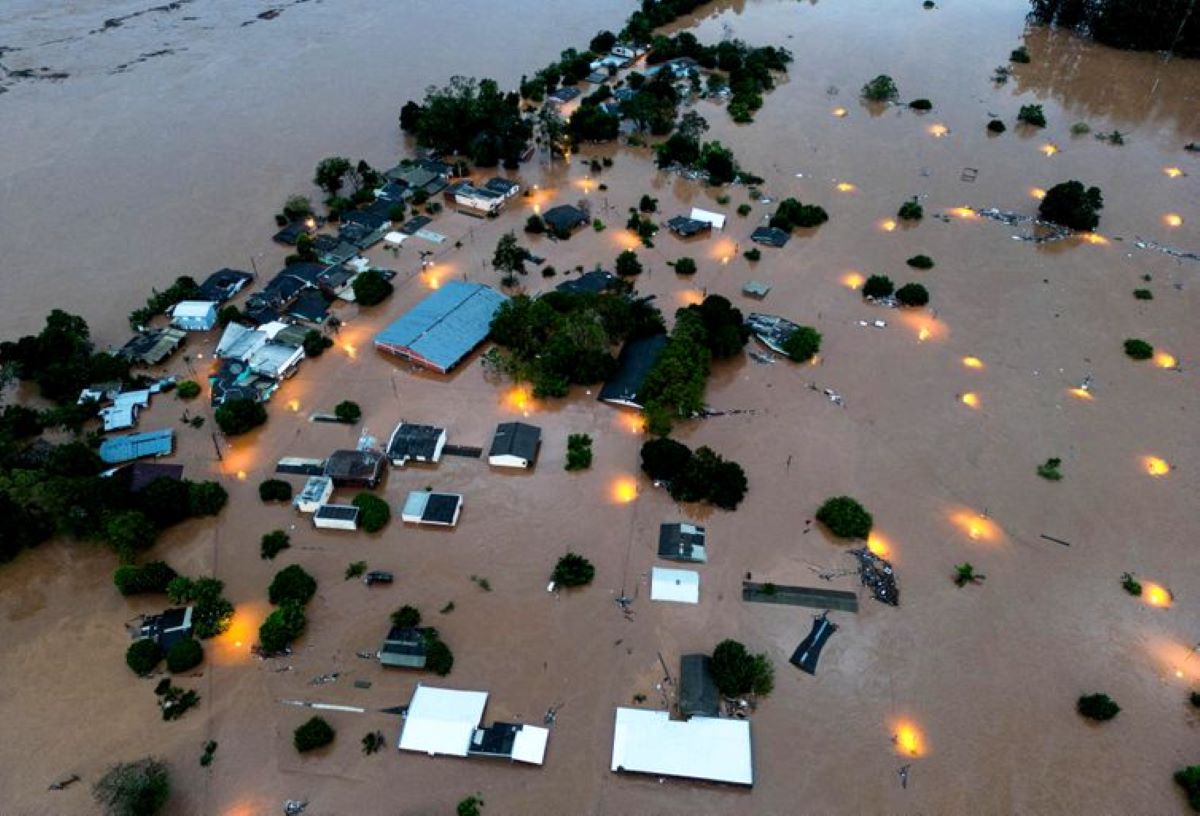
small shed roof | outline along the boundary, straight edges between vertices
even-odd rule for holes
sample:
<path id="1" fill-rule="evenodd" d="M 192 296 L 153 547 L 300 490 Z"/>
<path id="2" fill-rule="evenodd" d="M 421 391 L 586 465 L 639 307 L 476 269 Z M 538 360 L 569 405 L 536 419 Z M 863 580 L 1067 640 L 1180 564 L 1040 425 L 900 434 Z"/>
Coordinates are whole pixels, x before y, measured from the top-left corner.
<path id="1" fill-rule="evenodd" d="M 524 460 L 531 464 L 536 460 L 541 440 L 541 428 L 523 422 L 508 422 L 498 424 L 488 457 L 503 456 L 509 456 Z"/>
<path id="2" fill-rule="evenodd" d="M 627 771 L 749 785 L 753 785 L 753 765 L 749 721 L 698 717 L 685 721 L 672 721 L 669 712 L 618 707 L 616 711 L 611 767 L 612 771 Z"/>
<path id="3" fill-rule="evenodd" d="M 710 656 L 705 654 L 691 654 L 681 656 L 679 695 L 679 711 L 684 717 L 699 716 L 718 717 L 720 712 L 720 694 L 712 675 L 711 667 L 712 661 Z"/>
<path id="4" fill-rule="evenodd" d="M 746 282 L 742 288 L 742 293 L 748 296 L 760 298 L 764 297 L 769 293 L 771 286 L 763 282 L 751 280 Z"/>
<path id="5" fill-rule="evenodd" d="M 346 450 L 337 450 L 329 456 L 325 464 L 325 474 L 333 479 L 335 483 L 342 482 L 375 482 L 380 478 L 385 459 L 382 454 L 374 451 Z"/>
<path id="6" fill-rule="evenodd" d="M 699 602 L 699 573 L 694 571 L 653 567 L 651 573 L 651 600 L 695 604 Z"/>
<path id="7" fill-rule="evenodd" d="M 791 236 L 785 231 L 775 227 L 759 227 L 752 232 L 751 236 L 751 240 L 757 243 L 773 247 L 780 248 L 784 246 L 788 241 Z"/>
<path id="8" fill-rule="evenodd" d="M 323 504 L 314 512 L 315 518 L 343 521 L 352 521 L 357 522 L 361 510 L 356 505 L 338 504 Z"/>
<path id="9" fill-rule="evenodd" d="M 114 464 L 149 456 L 160 456 L 169 455 L 173 449 L 173 429 L 163 429 L 142 433 L 137 433 L 106 439 L 100 443 L 99 454 L 104 462 Z"/>
<path id="10" fill-rule="evenodd" d="M 445 429 L 429 425 L 409 423 L 401 421 L 394 430 L 388 442 L 387 455 L 395 463 L 404 463 L 411 459 L 429 462 L 437 462 L 440 458 L 446 437 Z"/>
<path id="11" fill-rule="evenodd" d="M 426 635 L 427 629 L 414 627 L 391 627 L 378 654 L 381 665 L 403 668 L 424 668 L 426 664 L 427 642 Z"/>
<path id="12" fill-rule="evenodd" d="M 409 522 L 446 525 L 451 527 L 456 524 L 463 501 L 462 495 L 449 493 L 436 493 L 429 491 L 411 491 L 407 496 L 401 515 L 403 520 Z"/>
<path id="13" fill-rule="evenodd" d="M 662 559 L 703 563 L 707 561 L 706 546 L 706 532 L 704 527 L 686 523 L 664 523 L 660 527 L 658 554 Z"/>
<path id="14" fill-rule="evenodd" d="M 199 291 L 203 299 L 219 302 L 223 302 L 231 298 L 252 281 L 253 277 L 250 273 L 229 268 L 223 268 L 211 274 L 199 287 Z"/>
<path id="15" fill-rule="evenodd" d="M 418 684 L 408 708 L 398 744 L 399 749 L 436 755 L 440 754 L 467 757 L 476 726 L 481 720 L 488 696 L 487 692 L 467 691 L 438 688 Z"/>
<path id="16" fill-rule="evenodd" d="M 698 208 L 693 208 L 690 215 L 691 219 L 707 223 L 717 230 L 723 230 L 726 220 L 726 215 Z"/>
<path id="17" fill-rule="evenodd" d="M 556 285 L 555 290 L 560 292 L 598 294 L 607 290 L 618 278 L 612 273 L 598 268 L 586 272 L 576 277 L 568 279 Z"/>
<path id="18" fill-rule="evenodd" d="M 711 231 L 712 227 L 710 223 L 697 219 L 681 216 L 675 216 L 667 221 L 668 230 L 682 237 L 691 237 L 700 233 Z"/>

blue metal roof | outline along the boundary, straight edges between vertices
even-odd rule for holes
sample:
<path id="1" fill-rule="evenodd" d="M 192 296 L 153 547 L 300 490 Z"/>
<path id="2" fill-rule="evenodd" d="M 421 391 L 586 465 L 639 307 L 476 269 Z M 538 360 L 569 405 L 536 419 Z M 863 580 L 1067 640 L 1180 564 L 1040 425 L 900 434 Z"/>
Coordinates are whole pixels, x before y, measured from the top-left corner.
<path id="1" fill-rule="evenodd" d="M 169 455 L 173 449 L 173 429 L 163 429 L 154 431 L 127 435 L 106 439 L 100 444 L 99 455 L 104 462 L 114 464 L 133 460 L 144 457 Z"/>
<path id="2" fill-rule="evenodd" d="M 444 372 L 452 368 L 487 337 L 494 314 L 507 297 L 482 284 L 450 281 L 426 297 L 375 337 L 375 345 L 384 350 L 431 366 Z"/>

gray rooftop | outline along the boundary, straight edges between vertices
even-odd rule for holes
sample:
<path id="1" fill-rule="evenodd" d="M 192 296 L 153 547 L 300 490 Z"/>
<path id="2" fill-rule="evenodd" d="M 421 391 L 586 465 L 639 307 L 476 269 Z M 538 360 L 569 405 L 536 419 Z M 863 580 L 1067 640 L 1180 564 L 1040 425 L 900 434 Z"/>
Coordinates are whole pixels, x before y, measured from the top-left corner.
<path id="1" fill-rule="evenodd" d="M 488 456 L 513 456 L 533 464 L 536 460 L 541 439 L 541 431 L 539 427 L 520 422 L 499 423 Z"/>

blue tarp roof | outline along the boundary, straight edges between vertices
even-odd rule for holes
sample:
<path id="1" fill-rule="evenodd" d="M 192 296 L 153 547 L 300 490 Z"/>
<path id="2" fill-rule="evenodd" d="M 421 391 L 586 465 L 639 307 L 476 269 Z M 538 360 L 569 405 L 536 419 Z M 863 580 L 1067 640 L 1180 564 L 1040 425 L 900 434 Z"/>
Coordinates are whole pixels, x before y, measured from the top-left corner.
<path id="1" fill-rule="evenodd" d="M 102 442 L 99 449 L 99 455 L 104 462 L 114 464 L 133 460 L 144 457 L 169 455 L 173 449 L 173 429 L 165 429 L 127 435 L 107 439 Z"/>
<path id="2" fill-rule="evenodd" d="M 375 337 L 376 346 L 394 354 L 427 364 L 444 372 L 452 368 L 488 336 L 492 316 L 507 297 L 482 284 L 451 280 L 429 295 Z"/>

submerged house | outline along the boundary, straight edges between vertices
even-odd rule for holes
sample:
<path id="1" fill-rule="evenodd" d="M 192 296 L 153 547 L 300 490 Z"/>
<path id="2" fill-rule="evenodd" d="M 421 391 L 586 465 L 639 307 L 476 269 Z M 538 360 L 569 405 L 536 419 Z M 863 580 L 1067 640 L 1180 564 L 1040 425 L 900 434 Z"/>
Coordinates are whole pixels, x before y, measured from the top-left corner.
<path id="1" fill-rule="evenodd" d="M 340 240 L 353 245 L 361 249 L 365 249 L 380 241 L 390 228 L 391 223 L 387 215 L 367 210 L 351 210 L 341 213 L 338 234 Z"/>
<path id="2" fill-rule="evenodd" d="M 535 464 L 541 443 L 541 428 L 519 421 L 498 424 L 488 456 L 488 462 L 491 466 L 527 469 Z"/>
<path id="3" fill-rule="evenodd" d="M 170 455 L 173 449 L 173 429 L 163 429 L 149 432 L 132 434 L 104 439 L 101 443 L 98 452 L 101 459 L 108 464 L 117 464 L 145 457 L 158 457 Z"/>
<path id="4" fill-rule="evenodd" d="M 441 373 L 448 373 L 488 337 L 492 316 L 508 298 L 483 284 L 449 281 L 426 297 L 376 336 L 374 342 L 377 349 Z"/>
<path id="5" fill-rule="evenodd" d="M 658 553 L 660 558 L 667 560 L 701 563 L 707 562 L 706 547 L 706 532 L 704 527 L 686 523 L 665 523 L 660 526 Z"/>
<path id="6" fill-rule="evenodd" d="M 566 237 L 576 229 L 588 223 L 589 215 L 577 207 L 570 205 L 560 205 L 547 210 L 542 216 L 542 220 L 554 235 L 560 237 Z"/>
<path id="7" fill-rule="evenodd" d="M 419 425 L 401 421 L 393 431 L 386 448 L 387 455 L 393 466 L 403 467 L 410 461 L 435 464 L 440 460 L 447 438 L 445 429 L 429 425 Z"/>
<path id="8" fill-rule="evenodd" d="M 578 276 L 564 281 L 555 286 L 555 291 L 570 293 L 599 294 L 606 291 L 613 286 L 618 279 L 614 274 L 599 268 L 585 272 Z"/>
<path id="9" fill-rule="evenodd" d="M 661 354 L 667 342 L 667 335 L 660 334 L 626 341 L 618 357 L 616 373 L 603 385 L 597 399 L 608 403 L 636 408 L 640 410 L 643 406 L 638 399 L 638 394 L 649 373 Z"/>
<path id="10" fill-rule="evenodd" d="M 185 300 L 178 303 L 171 309 L 171 322 L 174 327 L 187 331 L 209 331 L 217 324 L 217 304 L 212 301 Z"/>
<path id="11" fill-rule="evenodd" d="M 786 354 L 784 344 L 787 340 L 799 327 L 796 323 L 779 316 L 760 313 L 751 313 L 746 319 L 745 324 L 758 340 L 771 350 L 780 354 Z"/>
<path id="12" fill-rule="evenodd" d="M 777 227 L 759 227 L 754 230 L 751 235 L 751 240 L 759 244 L 776 248 L 781 248 L 787 243 L 790 238 L 789 233 Z"/>
<path id="13" fill-rule="evenodd" d="M 333 480 L 326 476 L 310 476 L 306 481 L 304 487 L 293 499 L 293 506 L 300 512 L 306 514 L 314 513 L 323 505 L 327 503 L 333 492 Z"/>
<path id="14" fill-rule="evenodd" d="M 202 299 L 222 303 L 232 298 L 253 280 L 253 276 L 246 272 L 229 268 L 223 268 L 209 275 L 199 286 L 199 291 Z"/>
<path id="15" fill-rule="evenodd" d="M 618 707 L 616 712 L 610 769 L 614 772 L 631 772 L 753 786 L 753 758 L 749 721 L 698 716 L 685 721 L 670 720 L 670 712 Z"/>
<path id="16" fill-rule="evenodd" d="M 651 572 L 651 600 L 679 603 L 695 604 L 699 603 L 699 573 L 689 570 L 652 567 Z"/>
<path id="17" fill-rule="evenodd" d="M 462 494 L 440 493 L 429 491 L 410 491 L 401 511 L 401 517 L 404 522 L 420 524 L 451 527 L 456 526 L 463 503 Z"/>
<path id="18" fill-rule="evenodd" d="M 330 478 L 337 487 L 357 487 L 372 489 L 378 485 L 382 478 L 386 464 L 386 457 L 377 451 L 363 450 L 337 450 L 332 453 L 325 462 L 324 475 Z"/>
<path id="19" fill-rule="evenodd" d="M 191 636 L 193 629 L 193 608 L 189 606 L 185 608 L 175 608 L 169 609 L 159 614 L 145 617 L 139 631 L 139 637 L 152 640 L 156 643 L 165 651 L 178 642 Z"/>
<path id="20" fill-rule="evenodd" d="M 388 667 L 419 669 L 425 668 L 427 660 L 428 633 L 431 629 L 418 627 L 392 627 L 387 634 L 381 647 L 376 656 L 381 665 Z"/>
<path id="21" fill-rule="evenodd" d="M 682 238 L 689 238 L 697 235 L 710 233 L 712 229 L 712 225 L 708 222 L 695 219 L 680 215 L 673 217 L 667 221 L 667 226 L 670 231 Z"/>
<path id="22" fill-rule="evenodd" d="M 418 684 L 407 710 L 398 743 L 399 750 L 428 754 L 432 756 L 443 755 L 463 757 L 475 756 L 507 759 L 534 765 L 543 765 L 549 729 L 521 724 L 497 723 L 489 727 L 480 727 L 488 696 L 487 692 L 444 689 Z"/>
<path id="23" fill-rule="evenodd" d="M 342 504 L 323 504 L 318 507 L 312 516 L 312 522 L 315 527 L 324 529 L 357 530 L 360 511 L 357 506 Z"/>
<path id="24" fill-rule="evenodd" d="M 187 333 L 181 329 L 171 327 L 151 330 L 140 333 L 129 341 L 117 352 L 117 356 L 130 360 L 132 363 L 150 366 L 157 365 L 172 355 L 185 341 Z"/>
<path id="25" fill-rule="evenodd" d="M 468 181 L 462 181 L 450 186 L 444 193 L 447 203 L 462 210 L 466 210 L 473 214 L 496 214 L 508 200 L 503 194 L 486 188 L 477 187 Z"/>
<path id="26" fill-rule="evenodd" d="M 712 674 L 712 658 L 706 654 L 690 654 L 681 656 L 679 692 L 679 712 L 685 719 L 693 716 L 718 717 L 720 713 L 720 694 Z"/>

